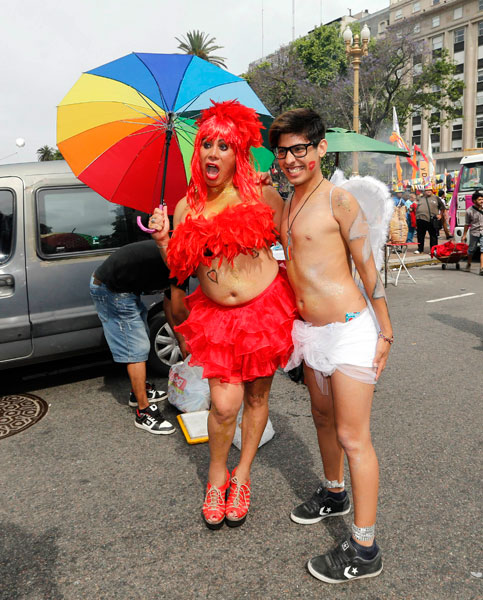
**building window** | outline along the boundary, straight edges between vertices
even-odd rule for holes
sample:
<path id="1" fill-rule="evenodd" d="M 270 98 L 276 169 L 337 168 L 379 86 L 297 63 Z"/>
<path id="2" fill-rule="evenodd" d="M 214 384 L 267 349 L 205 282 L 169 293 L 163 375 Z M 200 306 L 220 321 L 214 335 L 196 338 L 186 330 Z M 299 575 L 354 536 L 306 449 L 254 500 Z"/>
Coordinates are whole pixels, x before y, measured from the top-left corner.
<path id="1" fill-rule="evenodd" d="M 483 0 L 479 0 L 478 5 L 479 10 L 482 11 L 483 9 Z"/>
<path id="2" fill-rule="evenodd" d="M 402 9 L 398 9 L 397 11 L 396 9 L 395 16 L 395 20 L 401 19 L 403 15 L 402 14 Z"/>
<path id="3" fill-rule="evenodd" d="M 418 23 L 414 25 L 413 33 L 416 34 L 420 33 L 421 29 L 421 27 L 419 23 Z"/>
<path id="4" fill-rule="evenodd" d="M 479 106 L 483 105 L 483 91 L 478 91 L 477 94 L 476 102 L 477 106 Z"/>
<path id="5" fill-rule="evenodd" d="M 479 37 L 483 36 L 483 21 L 479 21 L 481 22 L 478 22 L 478 37 Z"/>
<path id="6" fill-rule="evenodd" d="M 461 6 L 459 7 L 454 9 L 454 11 L 453 16 L 454 20 L 460 19 L 463 15 L 463 7 Z"/>
<path id="7" fill-rule="evenodd" d="M 460 50 L 462 51 L 454 51 L 453 55 L 453 59 L 457 65 L 462 64 L 464 64 L 464 50 Z"/>
<path id="8" fill-rule="evenodd" d="M 476 127 L 478 128 L 482 128 L 483 126 L 483 115 L 478 115 L 476 119 Z"/>
<path id="9" fill-rule="evenodd" d="M 421 9 L 419 0 L 418 2 L 414 2 L 412 9 L 412 13 L 419 12 Z"/>
<path id="10" fill-rule="evenodd" d="M 439 26 L 440 24 L 440 16 L 436 16 L 432 18 L 432 27 L 434 28 Z"/>
<path id="11" fill-rule="evenodd" d="M 465 33 L 465 29 L 464 28 L 460 28 L 455 30 L 454 30 L 453 34 L 454 38 L 454 44 L 458 44 L 459 43 L 464 42 Z"/>
<path id="12" fill-rule="evenodd" d="M 483 148 L 483 137 L 481 137 L 476 139 L 476 147 L 479 148 Z"/>
<path id="13" fill-rule="evenodd" d="M 462 150 L 462 140 L 452 140 L 451 146 L 453 151 Z"/>
<path id="14" fill-rule="evenodd" d="M 432 48 L 433 52 L 439 50 L 441 50 L 443 46 L 443 36 L 441 35 L 437 36 L 432 38 Z"/>
<path id="15" fill-rule="evenodd" d="M 440 2 L 440 0 L 433 0 L 432 5 L 435 6 L 433 5 L 438 5 Z"/>
<path id="16" fill-rule="evenodd" d="M 386 28 L 386 23 L 387 22 L 383 21 L 381 23 L 380 21 L 378 28 L 378 32 L 381 34 L 385 32 Z"/>

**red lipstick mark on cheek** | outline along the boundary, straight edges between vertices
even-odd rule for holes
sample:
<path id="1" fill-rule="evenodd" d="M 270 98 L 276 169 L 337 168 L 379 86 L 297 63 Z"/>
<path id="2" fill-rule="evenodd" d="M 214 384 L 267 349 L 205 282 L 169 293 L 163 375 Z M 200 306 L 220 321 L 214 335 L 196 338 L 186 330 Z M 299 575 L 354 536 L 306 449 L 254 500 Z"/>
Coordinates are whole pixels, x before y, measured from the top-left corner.
<path id="1" fill-rule="evenodd" d="M 310 161 L 309 164 L 309 170 L 311 170 L 311 171 L 315 168 L 316 162 L 314 161 Z"/>

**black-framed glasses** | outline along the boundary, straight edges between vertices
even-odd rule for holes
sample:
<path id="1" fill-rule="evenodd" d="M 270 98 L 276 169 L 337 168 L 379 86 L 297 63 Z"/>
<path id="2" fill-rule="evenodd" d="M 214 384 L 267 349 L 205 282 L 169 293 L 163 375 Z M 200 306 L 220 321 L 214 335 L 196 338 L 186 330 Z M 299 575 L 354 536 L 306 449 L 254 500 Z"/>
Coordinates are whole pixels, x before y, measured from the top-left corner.
<path id="1" fill-rule="evenodd" d="M 316 146 L 315 142 L 305 143 L 307 144 L 302 143 L 296 144 L 289 147 L 278 146 L 272 149 L 274 154 L 277 159 L 284 159 L 289 151 L 296 158 L 302 158 L 306 156 L 310 146 Z"/>

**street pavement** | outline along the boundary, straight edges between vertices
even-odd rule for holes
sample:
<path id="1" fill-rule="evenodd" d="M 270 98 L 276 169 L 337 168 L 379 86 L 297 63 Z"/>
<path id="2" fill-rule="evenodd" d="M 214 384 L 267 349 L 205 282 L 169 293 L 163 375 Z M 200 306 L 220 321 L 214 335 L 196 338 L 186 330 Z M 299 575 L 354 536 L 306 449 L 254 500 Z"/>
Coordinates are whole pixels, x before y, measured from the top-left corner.
<path id="1" fill-rule="evenodd" d="M 352 513 L 307 527 L 290 522 L 289 510 L 312 494 L 322 473 L 306 388 L 277 372 L 271 396 L 270 415 L 277 435 L 259 450 L 252 472 L 252 509 L 242 528 L 208 531 L 200 517 L 209 457 L 207 444 L 188 446 L 179 428 L 173 436 L 155 436 L 134 428 L 134 411 L 127 406 L 129 387 L 123 368 L 109 364 L 101 364 L 72 371 L 64 371 L 58 362 L 38 375 L 38 369 L 16 374 L 0 372 L 1 394 L 29 392 L 48 401 L 49 413 L 30 429 L 0 441 L 0 598 L 4 600 L 247 599 L 422 600 L 475 600 L 483 598 L 481 542 L 481 468 L 483 321 L 483 277 L 451 268 L 443 271 L 438 264 L 410 269 L 416 284 L 402 272 L 397 288 L 390 282 L 386 290 L 396 337 L 389 362 L 375 393 L 372 423 L 373 438 L 381 468 L 380 497 L 376 536 L 383 552 L 384 572 L 376 578 L 329 586 L 313 578 L 306 570 L 307 559 L 325 552 L 350 531 Z M 235 467 L 239 451 L 232 447 L 228 466 Z M 173 423 L 177 412 L 167 406 L 165 413 Z M 166 389 L 167 380 L 155 378 L 159 388 Z"/>

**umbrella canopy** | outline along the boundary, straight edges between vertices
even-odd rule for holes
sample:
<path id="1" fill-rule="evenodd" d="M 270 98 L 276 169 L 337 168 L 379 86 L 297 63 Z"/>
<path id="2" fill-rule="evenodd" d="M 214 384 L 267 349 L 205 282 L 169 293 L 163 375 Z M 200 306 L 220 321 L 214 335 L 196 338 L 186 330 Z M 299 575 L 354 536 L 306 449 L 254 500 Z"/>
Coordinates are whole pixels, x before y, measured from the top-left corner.
<path id="1" fill-rule="evenodd" d="M 327 152 L 372 152 L 399 155 L 402 156 L 410 156 L 406 151 L 396 146 L 375 140 L 372 138 L 359 134 L 354 131 L 335 127 L 327 129 L 326 136 L 328 144 Z"/>
<path id="2" fill-rule="evenodd" d="M 76 176 L 103 197 L 113 202 L 149 213 L 165 199 L 171 215 L 176 204 L 186 191 L 190 176 L 190 163 L 196 130 L 195 120 L 203 109 L 211 105 L 211 101 L 237 100 L 242 104 L 255 109 L 267 129 L 273 118 L 245 80 L 192 55 L 133 53 L 84 73 L 58 106 L 57 121 L 57 146 Z M 265 137 L 267 147 L 252 149 L 256 169 L 267 171 L 274 158 Z"/>

